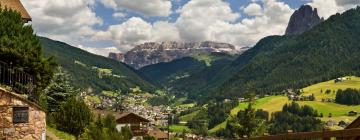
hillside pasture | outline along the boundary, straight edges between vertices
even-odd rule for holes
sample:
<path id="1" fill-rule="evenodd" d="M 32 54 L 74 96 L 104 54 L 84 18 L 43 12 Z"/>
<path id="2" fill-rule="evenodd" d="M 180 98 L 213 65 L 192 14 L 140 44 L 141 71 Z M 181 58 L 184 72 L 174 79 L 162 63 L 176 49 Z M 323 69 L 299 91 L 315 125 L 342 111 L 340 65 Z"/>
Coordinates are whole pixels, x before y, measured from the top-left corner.
<path id="1" fill-rule="evenodd" d="M 336 91 L 340 89 L 345 90 L 343 89 L 351 88 L 356 89 L 360 89 L 360 77 L 350 76 L 345 77 L 341 78 L 346 80 L 344 80 L 339 82 L 335 82 L 335 79 L 324 82 L 323 82 L 306 87 L 302 89 L 302 95 L 307 96 L 314 94 L 315 96 L 316 101 L 322 101 L 322 99 L 327 99 L 325 98 L 331 99 L 335 99 L 336 95 Z M 331 93 L 326 93 L 327 90 L 331 91 L 329 92 Z"/>

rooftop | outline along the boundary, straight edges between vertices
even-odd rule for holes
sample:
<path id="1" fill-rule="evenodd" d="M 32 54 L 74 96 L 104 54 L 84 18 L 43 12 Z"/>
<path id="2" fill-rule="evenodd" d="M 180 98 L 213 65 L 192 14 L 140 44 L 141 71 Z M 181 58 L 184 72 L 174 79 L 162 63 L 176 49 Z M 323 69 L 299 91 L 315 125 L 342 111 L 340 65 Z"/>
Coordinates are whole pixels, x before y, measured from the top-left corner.
<path id="1" fill-rule="evenodd" d="M 16 11 L 20 13 L 22 18 L 26 21 L 30 21 L 32 20 L 29 14 L 22 4 L 20 0 L 0 0 L 0 4 L 2 8 L 6 8 Z"/>

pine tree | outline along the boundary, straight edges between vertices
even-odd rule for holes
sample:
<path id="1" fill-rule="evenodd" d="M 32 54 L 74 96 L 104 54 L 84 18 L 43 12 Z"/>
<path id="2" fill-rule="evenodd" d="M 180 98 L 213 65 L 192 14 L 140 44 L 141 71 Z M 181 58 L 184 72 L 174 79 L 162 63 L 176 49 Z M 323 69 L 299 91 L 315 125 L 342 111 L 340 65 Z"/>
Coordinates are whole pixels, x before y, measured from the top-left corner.
<path id="1" fill-rule="evenodd" d="M 47 107 L 49 112 L 54 112 L 58 110 L 60 106 L 61 103 L 65 101 L 70 97 L 75 95 L 78 91 L 72 86 L 70 80 L 71 82 L 70 76 L 61 68 L 59 68 L 58 73 L 55 74 L 49 86 L 44 90 L 47 98 Z"/>
<path id="2" fill-rule="evenodd" d="M 74 135 L 78 138 L 85 130 L 85 128 L 89 126 L 91 121 L 92 121 L 92 113 L 90 109 L 81 98 L 71 97 L 66 102 L 61 105 L 59 111 L 55 113 L 54 117 L 57 129 L 67 132 Z"/>
<path id="3" fill-rule="evenodd" d="M 29 25 L 25 25 L 19 13 L 11 10 L 5 9 L 0 9 L 0 60 L 4 62 L 12 67 L 15 67 L 22 71 L 27 73 L 33 76 L 35 83 L 35 88 L 32 92 L 32 95 L 28 96 L 33 100 L 38 101 L 41 95 L 41 91 L 48 85 L 50 81 L 53 76 L 53 69 L 56 65 L 52 58 L 44 58 L 41 47 L 39 41 L 37 37 L 34 33 L 32 27 Z"/>

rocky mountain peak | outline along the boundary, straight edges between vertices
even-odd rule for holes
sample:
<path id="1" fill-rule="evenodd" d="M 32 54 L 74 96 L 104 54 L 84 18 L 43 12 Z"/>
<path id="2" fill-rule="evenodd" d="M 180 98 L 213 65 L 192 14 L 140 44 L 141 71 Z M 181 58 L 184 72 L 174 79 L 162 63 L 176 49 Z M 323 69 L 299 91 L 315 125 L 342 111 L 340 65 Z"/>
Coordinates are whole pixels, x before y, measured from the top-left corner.
<path id="1" fill-rule="evenodd" d="M 324 21 L 324 19 L 319 17 L 318 13 L 316 8 L 313 9 L 310 5 L 303 5 L 297 10 L 293 13 L 291 17 L 287 28 L 285 34 L 288 35 L 295 35 L 300 34 L 310 29 L 318 24 L 323 21 Z"/>
<path id="2" fill-rule="evenodd" d="M 147 42 L 136 46 L 131 50 L 124 54 L 123 57 L 119 57 L 113 53 L 108 56 L 112 58 L 123 62 L 137 69 L 149 65 L 156 64 L 162 62 L 168 62 L 177 59 L 189 56 L 201 54 L 210 54 L 216 52 L 229 54 L 233 55 L 238 53 L 234 45 L 229 44 L 225 43 L 220 43 L 211 41 L 199 42 L 180 42 L 168 41 L 166 42 Z M 116 58 L 123 58 L 121 60 Z"/>

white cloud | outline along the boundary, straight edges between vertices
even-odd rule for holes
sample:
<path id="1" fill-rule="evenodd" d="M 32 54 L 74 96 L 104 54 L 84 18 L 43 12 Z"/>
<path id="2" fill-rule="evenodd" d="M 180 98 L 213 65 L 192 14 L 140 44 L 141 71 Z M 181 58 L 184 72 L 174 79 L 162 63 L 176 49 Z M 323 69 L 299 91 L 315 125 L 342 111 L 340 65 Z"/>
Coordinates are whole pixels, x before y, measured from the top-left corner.
<path id="1" fill-rule="evenodd" d="M 358 5 L 360 5 L 360 1 L 358 0 L 311 0 L 308 4 L 318 9 L 318 12 L 320 16 L 325 18 L 326 19 L 332 15 L 336 13 L 341 13 L 347 10 L 355 7 Z"/>
<path id="2" fill-rule="evenodd" d="M 206 40 L 224 42 L 230 43 L 235 45 L 239 48 L 253 45 L 260 39 L 269 35 L 280 35 L 284 33 L 289 19 L 294 10 L 284 3 L 273 0 L 265 0 L 261 1 L 263 6 L 258 10 L 263 12 L 255 14 L 253 18 L 248 18 L 242 19 L 239 23 L 240 14 L 231 10 L 229 3 L 219 0 L 194 0 L 190 1 L 177 11 L 180 15 L 174 23 L 169 23 L 165 21 L 159 21 L 152 24 L 146 22 L 140 18 L 136 17 L 131 18 L 122 24 L 110 26 L 107 31 L 99 32 L 96 37 L 96 39 L 112 39 L 121 51 L 126 51 L 138 44 L 150 41 L 204 41 Z"/>
<path id="3" fill-rule="evenodd" d="M 260 38 L 270 35 L 278 35 L 283 34 L 289 19 L 294 10 L 284 3 L 273 0 L 265 0 L 261 1 L 263 6 L 256 15 L 255 13 L 253 18 L 245 18 L 240 21 L 242 22 L 234 23 L 240 16 L 239 14 L 232 11 L 228 3 L 220 0 L 204 0 L 200 2 L 195 0 L 192 0 L 180 10 L 180 18 L 175 22 L 180 32 L 181 38 L 187 41 L 201 41 L 208 40 L 231 43 L 238 47 L 253 46 Z"/>
<path id="4" fill-rule="evenodd" d="M 26 1 L 22 1 L 24 5 L 30 14 L 32 16 L 33 20 L 32 24 L 36 31 L 39 35 L 66 42 L 72 44 L 72 45 L 79 44 L 81 39 L 87 36 L 90 36 L 95 33 L 95 30 L 91 27 L 98 24 L 102 24 L 103 20 L 96 16 L 96 15 L 90 7 L 95 4 L 95 0 L 73 0 L 70 2 L 66 0 L 28 0 Z"/>
<path id="5" fill-rule="evenodd" d="M 120 12 L 115 12 L 115 14 L 114 12 L 112 16 L 117 19 L 126 17 L 128 15 L 126 13 Z"/>
<path id="6" fill-rule="evenodd" d="M 94 40 L 104 40 L 111 39 L 117 45 L 119 50 L 123 52 L 127 51 L 132 48 L 136 45 L 146 42 L 151 41 L 170 41 L 175 40 L 175 41 L 179 40 L 177 29 L 170 23 L 161 21 L 157 22 L 152 25 L 137 17 L 133 17 L 123 23 L 118 25 L 113 25 L 109 27 L 107 31 L 99 32 L 95 35 Z"/>
<path id="7" fill-rule="evenodd" d="M 124 22 L 114 25 L 110 25 L 105 31 L 99 31 L 94 29 L 94 25 L 101 25 L 104 21 L 95 15 L 94 8 L 97 1 L 101 2 L 106 6 L 114 9 L 113 17 L 118 18 L 127 18 L 129 11 L 137 12 L 145 16 L 157 16 L 170 18 L 172 4 L 170 0 L 153 0 L 150 2 L 145 0 L 73 0 L 69 2 L 66 0 L 28 0 L 22 2 L 33 18 L 33 26 L 39 35 L 66 42 L 74 46 L 78 46 L 91 52 L 107 56 L 108 51 L 127 51 L 135 46 L 135 45 L 150 41 L 204 41 L 206 40 L 224 42 L 233 44 L 239 47 L 252 46 L 262 38 L 271 35 L 282 35 L 285 31 L 290 17 L 294 10 L 290 8 L 287 4 L 278 0 L 253 0 L 250 4 L 241 6 L 240 10 L 251 17 L 241 18 L 240 13 L 231 10 L 229 3 L 223 0 L 191 0 L 177 10 L 179 17 L 172 22 L 166 21 L 157 21 L 149 23 L 138 17 L 131 17 Z M 360 4 L 359 0 L 309 0 L 308 4 L 318 8 L 319 15 L 326 18 L 335 13 L 341 12 Z M 100 48 L 103 46 L 93 47 L 84 47 L 80 44 L 87 44 L 88 40 L 93 41 L 105 40 L 113 42 L 117 47 L 110 47 Z M 174 3 L 180 0 L 173 0 Z"/>
<path id="8" fill-rule="evenodd" d="M 336 0 L 336 3 L 340 6 L 344 6 L 355 5 L 359 5 L 360 3 L 360 1 L 358 0 Z"/>
<path id="9" fill-rule="evenodd" d="M 246 7 L 244 9 L 244 13 L 250 16 L 257 16 L 262 14 L 262 9 L 260 5 L 256 3 L 252 3 L 250 4 Z"/>
<path id="10" fill-rule="evenodd" d="M 120 51 L 115 47 L 106 47 L 98 48 L 90 47 L 86 47 L 82 45 L 78 45 L 77 47 L 81 49 L 89 52 L 92 53 L 100 55 L 107 57 L 110 52 L 114 52 L 116 53 Z"/>
<path id="11" fill-rule="evenodd" d="M 146 0 L 100 0 L 105 6 L 110 7 L 117 10 L 129 10 L 147 16 L 163 16 L 165 17 L 170 15 L 171 14 L 171 10 L 172 4 L 170 0 L 150 0 L 152 1 Z"/>

